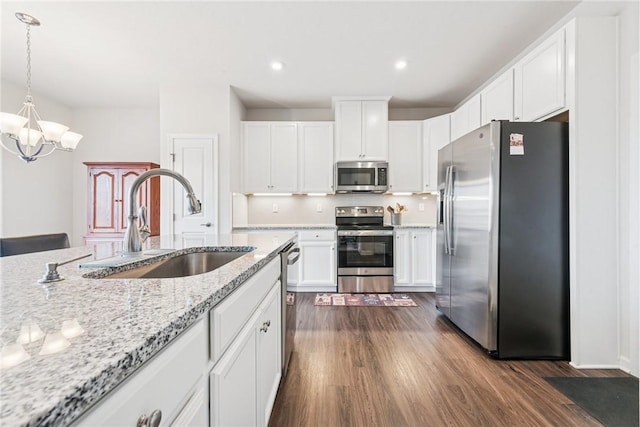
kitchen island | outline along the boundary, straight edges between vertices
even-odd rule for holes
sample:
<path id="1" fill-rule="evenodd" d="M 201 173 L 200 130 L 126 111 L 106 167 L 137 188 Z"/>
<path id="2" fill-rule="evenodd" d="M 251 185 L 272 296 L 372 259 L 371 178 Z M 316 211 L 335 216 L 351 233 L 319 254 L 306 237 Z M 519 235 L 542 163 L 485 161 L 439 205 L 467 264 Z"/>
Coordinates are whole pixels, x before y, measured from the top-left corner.
<path id="1" fill-rule="evenodd" d="M 36 282 L 42 277 L 47 262 L 62 262 L 90 253 L 87 248 L 81 247 L 0 258 L 0 330 L 3 349 L 0 371 L 0 422 L 5 425 L 67 425 L 71 423 L 194 324 L 208 315 L 209 311 L 277 257 L 280 251 L 296 237 L 292 234 L 235 234 L 206 237 L 205 246 L 252 247 L 250 252 L 211 272 L 187 277 L 164 279 L 91 279 L 83 277 L 89 271 L 78 267 L 79 261 L 58 267 L 59 274 L 66 280 L 42 285 Z M 150 238 L 146 249 L 189 249 L 181 240 L 163 237 Z M 15 343 L 21 341 L 22 351 Z"/>

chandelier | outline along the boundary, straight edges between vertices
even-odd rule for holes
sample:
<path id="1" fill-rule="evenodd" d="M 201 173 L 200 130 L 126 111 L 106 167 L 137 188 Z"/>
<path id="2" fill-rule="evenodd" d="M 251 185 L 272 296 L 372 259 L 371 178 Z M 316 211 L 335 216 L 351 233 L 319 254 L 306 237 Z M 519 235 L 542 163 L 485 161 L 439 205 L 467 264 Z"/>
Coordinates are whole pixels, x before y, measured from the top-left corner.
<path id="1" fill-rule="evenodd" d="M 30 15 L 17 12 L 16 16 L 20 21 L 26 24 L 26 49 L 27 57 L 26 80 L 27 92 L 25 101 L 21 109 L 15 114 L 0 112 L 0 145 L 8 151 L 16 155 L 28 163 L 51 154 L 56 150 L 71 151 L 75 149 L 82 135 L 69 131 L 69 127 L 58 123 L 42 120 L 36 111 L 31 92 L 31 53 L 30 30 L 31 26 L 40 26 L 40 21 Z M 5 144 L 6 140 L 15 142 L 15 150 Z"/>

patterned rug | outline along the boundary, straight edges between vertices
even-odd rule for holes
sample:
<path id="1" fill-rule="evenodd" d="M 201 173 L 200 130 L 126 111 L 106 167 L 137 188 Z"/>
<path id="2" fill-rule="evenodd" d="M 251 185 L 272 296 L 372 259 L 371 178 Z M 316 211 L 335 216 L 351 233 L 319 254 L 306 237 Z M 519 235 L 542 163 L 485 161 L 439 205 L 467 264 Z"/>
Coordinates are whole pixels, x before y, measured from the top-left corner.
<path id="1" fill-rule="evenodd" d="M 402 294 L 342 294 L 336 293 L 334 294 L 322 293 L 316 295 L 314 305 L 321 306 L 388 306 L 417 307 L 417 304 L 408 295 Z"/>

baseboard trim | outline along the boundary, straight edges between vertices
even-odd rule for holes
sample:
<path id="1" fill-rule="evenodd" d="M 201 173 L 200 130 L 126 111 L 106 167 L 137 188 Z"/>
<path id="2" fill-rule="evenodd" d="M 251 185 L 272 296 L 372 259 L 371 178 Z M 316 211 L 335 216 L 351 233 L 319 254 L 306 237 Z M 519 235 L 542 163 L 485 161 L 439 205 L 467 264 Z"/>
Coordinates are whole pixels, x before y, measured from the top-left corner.
<path id="1" fill-rule="evenodd" d="M 431 285 L 421 286 L 400 286 L 396 285 L 394 289 L 394 292 L 435 292 L 435 287 Z"/>
<path id="2" fill-rule="evenodd" d="M 337 286 L 293 286 L 289 285 L 287 288 L 288 291 L 293 292 L 310 292 L 333 293 L 337 293 Z"/>
<path id="3" fill-rule="evenodd" d="M 622 368 L 618 365 L 593 364 L 577 364 L 572 361 L 568 363 L 573 367 L 577 369 L 611 369 L 622 370 Z"/>

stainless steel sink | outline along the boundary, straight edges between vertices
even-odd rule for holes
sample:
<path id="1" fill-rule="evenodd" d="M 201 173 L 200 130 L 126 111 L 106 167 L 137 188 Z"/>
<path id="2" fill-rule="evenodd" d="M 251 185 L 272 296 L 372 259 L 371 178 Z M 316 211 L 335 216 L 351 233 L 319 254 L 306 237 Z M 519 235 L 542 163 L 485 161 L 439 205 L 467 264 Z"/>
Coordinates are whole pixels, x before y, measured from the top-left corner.
<path id="1" fill-rule="evenodd" d="M 208 251 L 204 252 L 196 252 L 183 254 L 171 257 L 154 263 L 107 275 L 104 278 L 114 279 L 119 278 L 173 278 L 197 275 L 212 271 L 248 253 L 248 251 L 217 251 L 211 252 Z"/>

